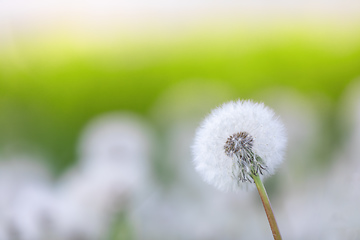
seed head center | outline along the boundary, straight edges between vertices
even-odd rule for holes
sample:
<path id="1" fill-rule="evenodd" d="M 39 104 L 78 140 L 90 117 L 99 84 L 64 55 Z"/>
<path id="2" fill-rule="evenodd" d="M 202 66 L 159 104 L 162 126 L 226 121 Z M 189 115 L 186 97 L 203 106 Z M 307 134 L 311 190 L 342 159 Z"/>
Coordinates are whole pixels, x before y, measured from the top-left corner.
<path id="1" fill-rule="evenodd" d="M 239 132 L 230 136 L 227 140 L 224 146 L 224 149 L 227 156 L 231 157 L 234 155 L 232 154 L 242 155 L 241 153 L 247 152 L 252 150 L 253 144 L 253 137 L 246 132 Z"/>

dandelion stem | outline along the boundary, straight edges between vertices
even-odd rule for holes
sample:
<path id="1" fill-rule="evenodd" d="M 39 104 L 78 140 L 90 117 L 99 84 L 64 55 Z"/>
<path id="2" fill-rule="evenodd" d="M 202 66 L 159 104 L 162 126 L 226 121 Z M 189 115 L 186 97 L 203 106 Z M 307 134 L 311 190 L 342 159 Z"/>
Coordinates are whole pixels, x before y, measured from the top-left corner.
<path id="1" fill-rule="evenodd" d="M 264 186 L 259 176 L 259 174 L 252 174 L 252 177 L 255 183 L 262 201 L 272 232 L 273 236 L 275 240 L 280 240 L 282 239 L 281 236 L 275 217 L 267 194 Z"/>

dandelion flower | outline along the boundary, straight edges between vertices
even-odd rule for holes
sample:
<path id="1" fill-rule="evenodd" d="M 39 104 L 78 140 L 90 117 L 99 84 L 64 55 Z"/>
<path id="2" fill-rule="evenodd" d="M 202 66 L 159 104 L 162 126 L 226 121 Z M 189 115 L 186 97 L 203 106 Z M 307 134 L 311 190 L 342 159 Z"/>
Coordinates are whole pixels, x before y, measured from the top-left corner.
<path id="1" fill-rule="evenodd" d="M 282 239 L 266 192 L 261 180 L 265 176 L 272 174 L 282 161 L 286 143 L 286 139 L 284 127 L 281 121 L 277 118 L 272 110 L 260 103 L 255 103 L 251 101 L 239 101 L 226 103 L 220 107 L 212 111 L 197 130 L 193 147 L 194 164 L 196 169 L 205 181 L 224 191 L 236 191 L 257 187 L 271 227 L 274 239 Z"/>
<path id="2" fill-rule="evenodd" d="M 272 110 L 261 103 L 255 103 L 251 101 L 240 101 L 226 103 L 214 110 L 205 119 L 196 132 L 193 148 L 194 163 L 197 170 L 205 181 L 224 191 L 237 191 L 241 189 L 250 189 L 254 187 L 253 181 L 251 177 L 251 172 L 259 173 L 261 177 L 271 175 L 283 160 L 283 155 L 286 142 L 284 127 L 281 121 L 277 118 Z"/>

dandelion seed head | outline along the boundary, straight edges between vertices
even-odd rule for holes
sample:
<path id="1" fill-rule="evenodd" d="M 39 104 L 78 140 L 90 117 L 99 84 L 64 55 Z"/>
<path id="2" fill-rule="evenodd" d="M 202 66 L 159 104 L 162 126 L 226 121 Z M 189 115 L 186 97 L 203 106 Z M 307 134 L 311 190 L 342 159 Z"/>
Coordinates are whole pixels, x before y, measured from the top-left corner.
<path id="1" fill-rule="evenodd" d="M 230 102 L 224 104 L 220 107 L 213 110 L 205 119 L 197 130 L 193 146 L 193 161 L 196 169 L 206 182 L 215 185 L 218 189 L 226 191 L 237 191 L 241 189 L 249 189 L 254 188 L 251 177 L 251 171 L 263 178 L 274 173 L 275 169 L 279 166 L 283 159 L 284 151 L 286 143 L 285 129 L 279 118 L 275 116 L 274 112 L 263 104 L 250 101 L 240 101 Z"/>

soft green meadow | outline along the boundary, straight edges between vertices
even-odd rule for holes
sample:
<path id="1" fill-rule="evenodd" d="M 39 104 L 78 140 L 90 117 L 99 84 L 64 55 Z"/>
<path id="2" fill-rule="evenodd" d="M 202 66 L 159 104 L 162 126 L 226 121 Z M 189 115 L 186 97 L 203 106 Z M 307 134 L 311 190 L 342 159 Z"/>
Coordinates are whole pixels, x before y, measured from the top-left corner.
<path id="1" fill-rule="evenodd" d="M 82 37 L 65 31 L 26 37 L 14 36 L 10 44 L 2 44 L 0 56 L 0 144 L 3 152 L 37 150 L 44 153 L 57 170 L 61 171 L 75 159 L 77 136 L 86 122 L 94 116 L 108 111 L 125 110 L 136 112 L 148 117 L 151 108 L 165 90 L 183 81 L 197 81 L 217 83 L 223 83 L 233 90 L 233 95 L 227 98 L 254 98 L 259 91 L 275 87 L 295 89 L 314 101 L 318 105 L 325 104 L 324 114 L 329 114 L 328 131 L 335 135 L 337 130 L 331 119 L 331 111 L 337 108 L 337 101 L 348 84 L 360 76 L 360 26 L 351 26 L 344 28 L 340 26 L 301 24 L 293 26 L 284 24 L 265 27 L 234 26 L 230 29 L 222 30 L 218 25 L 215 30 L 208 27 L 191 30 L 183 34 L 151 33 L 121 33 L 99 38 Z M 191 98 L 184 96 L 183 101 L 192 102 Z"/>

